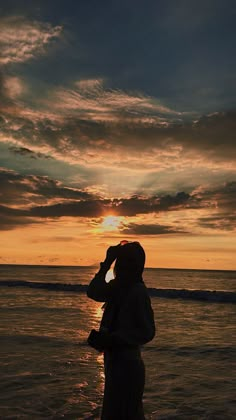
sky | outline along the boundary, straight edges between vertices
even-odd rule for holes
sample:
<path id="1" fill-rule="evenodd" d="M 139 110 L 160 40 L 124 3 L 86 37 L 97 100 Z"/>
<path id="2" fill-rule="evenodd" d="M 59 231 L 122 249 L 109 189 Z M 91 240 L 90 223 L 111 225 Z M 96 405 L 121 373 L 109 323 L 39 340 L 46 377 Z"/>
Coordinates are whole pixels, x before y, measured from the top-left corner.
<path id="1" fill-rule="evenodd" d="M 11 0 L 0 5 L 0 263 L 19 264 L 94 265 L 103 260 L 108 246 L 117 244 L 123 239 L 140 241 L 146 252 L 146 267 L 210 269 L 236 269 L 236 73 L 235 43 L 236 39 L 236 4 L 234 0 L 118 0 L 79 0 L 41 1 Z"/>

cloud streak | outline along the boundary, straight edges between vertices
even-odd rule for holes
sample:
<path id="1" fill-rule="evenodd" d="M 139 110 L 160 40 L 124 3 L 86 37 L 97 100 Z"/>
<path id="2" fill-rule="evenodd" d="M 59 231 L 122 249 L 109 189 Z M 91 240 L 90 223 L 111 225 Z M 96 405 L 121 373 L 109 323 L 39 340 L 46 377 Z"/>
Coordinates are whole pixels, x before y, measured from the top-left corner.
<path id="1" fill-rule="evenodd" d="M 28 20 L 22 16 L 12 16 L 8 17 L 0 18 L 0 64 L 5 65 L 11 63 L 15 63 L 24 62 L 44 53 L 47 45 L 54 39 L 60 37 L 62 30 L 62 26 L 57 26 L 53 27 L 51 24 Z"/>
<path id="2" fill-rule="evenodd" d="M 130 223 L 130 224 L 122 229 L 122 233 L 126 234 L 127 235 L 136 235 L 140 236 L 145 235 L 151 236 L 156 235 L 177 234 L 187 234 L 188 232 L 182 229 L 177 229 L 173 226 L 169 225 L 153 224 L 146 224 Z"/>
<path id="3" fill-rule="evenodd" d="M 50 159 L 50 156 L 48 156 L 39 152 L 37 153 L 36 153 L 29 149 L 24 147 L 18 147 L 10 146 L 9 149 L 11 151 L 15 154 L 17 155 L 29 157 L 32 159 L 40 159 L 38 158 Z"/>
<path id="4" fill-rule="evenodd" d="M 207 166 L 211 169 L 218 168 L 228 168 L 235 169 L 236 147 L 235 139 L 236 125 L 236 112 L 218 112 L 197 118 L 192 114 L 179 113 L 164 106 L 156 99 L 140 94 L 134 94 L 118 90 L 110 90 L 104 87 L 103 79 L 82 79 L 75 84 L 75 89 L 61 88 L 48 93 L 48 98 L 37 99 L 41 109 L 37 110 L 17 100 L 17 95 L 23 87 L 17 79 L 11 87 L 2 91 L 1 120 L 0 119 L 1 131 L 0 141 L 12 143 L 15 147 L 29 149 L 36 153 L 43 153 L 72 164 L 79 162 L 83 165 L 88 167 L 97 166 L 104 167 L 104 162 L 113 167 L 132 169 L 136 171 L 151 171 L 155 168 L 178 168 Z M 140 165 L 140 152 L 142 152 L 142 165 Z"/>
<path id="5" fill-rule="evenodd" d="M 25 209 L 33 206 L 38 203 L 42 203 L 45 205 L 65 200 L 68 202 L 76 200 L 84 200 L 94 198 L 94 195 L 89 194 L 87 191 L 77 188 L 66 187 L 59 181 L 51 179 L 46 176 L 27 175 L 27 176 L 19 174 L 14 171 L 0 169 L 0 195 L 2 204 Z"/>
<path id="6" fill-rule="evenodd" d="M 73 112 L 90 120 L 98 121 L 119 122 L 121 118 L 130 118 L 135 121 L 151 122 L 155 121 L 160 124 L 164 124 L 164 120 L 160 115 L 170 115 L 180 117 L 182 114 L 161 104 L 157 99 L 140 94 L 132 94 L 119 90 L 109 89 L 104 87 L 104 83 L 102 79 L 91 79 L 83 80 L 75 82 L 72 89 L 64 88 L 59 89 L 53 93 L 50 105 L 57 110 L 63 110 L 63 113 L 68 112 Z"/>

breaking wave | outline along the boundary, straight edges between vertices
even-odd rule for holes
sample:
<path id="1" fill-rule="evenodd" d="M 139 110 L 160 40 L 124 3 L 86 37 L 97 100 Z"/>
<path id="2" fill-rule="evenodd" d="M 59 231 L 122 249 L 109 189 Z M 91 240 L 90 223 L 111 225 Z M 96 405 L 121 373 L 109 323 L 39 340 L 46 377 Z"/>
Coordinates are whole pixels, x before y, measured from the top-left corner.
<path id="1" fill-rule="evenodd" d="M 236 303 L 236 292 L 225 291 L 217 290 L 199 290 L 177 289 L 149 288 L 148 289 L 150 296 L 154 297 L 158 297 L 172 299 L 181 299 L 212 302 L 232 303 Z M 42 289 L 54 291 L 76 292 L 81 293 L 86 292 L 87 288 L 87 285 L 79 284 L 55 283 L 35 282 L 19 280 L 4 280 L 0 282 L 0 286 L 15 287 L 26 287 L 36 289 Z"/>

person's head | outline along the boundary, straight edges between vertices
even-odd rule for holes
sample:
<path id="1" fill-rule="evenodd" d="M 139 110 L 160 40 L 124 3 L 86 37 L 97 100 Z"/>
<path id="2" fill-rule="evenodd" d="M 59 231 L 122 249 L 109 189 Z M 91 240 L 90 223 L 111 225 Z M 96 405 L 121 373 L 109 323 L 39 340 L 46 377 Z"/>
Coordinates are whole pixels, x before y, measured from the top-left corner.
<path id="1" fill-rule="evenodd" d="M 142 247 L 139 242 L 134 242 L 122 241 L 119 249 L 114 268 L 115 276 L 118 278 L 129 278 L 132 280 L 137 281 L 141 279 L 144 268 L 145 262 L 145 253 Z"/>

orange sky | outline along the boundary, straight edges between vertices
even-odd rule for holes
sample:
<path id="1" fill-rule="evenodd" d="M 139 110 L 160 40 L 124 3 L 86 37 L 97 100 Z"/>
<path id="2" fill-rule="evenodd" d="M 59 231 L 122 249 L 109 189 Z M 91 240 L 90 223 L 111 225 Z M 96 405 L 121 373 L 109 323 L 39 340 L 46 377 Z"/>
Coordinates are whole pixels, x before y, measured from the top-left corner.
<path id="1" fill-rule="evenodd" d="M 56 222 L 49 222 L 42 225 L 2 232 L 0 239 L 2 263 L 69 265 L 88 265 L 97 264 L 104 259 L 107 247 L 118 243 L 125 238 L 132 240 L 139 240 L 145 249 L 146 253 L 146 266 L 151 267 L 221 269 L 235 269 L 234 257 L 235 253 L 235 237 L 216 234 L 210 238 L 204 235 L 160 235 L 126 236 L 121 234 L 115 226 L 109 225 L 113 221 L 108 216 L 108 225 L 101 223 L 95 228 L 90 226 L 89 221 L 77 222 L 72 219 L 66 219 Z"/>

